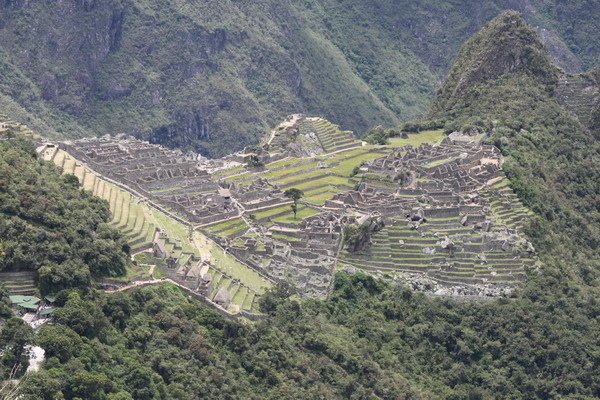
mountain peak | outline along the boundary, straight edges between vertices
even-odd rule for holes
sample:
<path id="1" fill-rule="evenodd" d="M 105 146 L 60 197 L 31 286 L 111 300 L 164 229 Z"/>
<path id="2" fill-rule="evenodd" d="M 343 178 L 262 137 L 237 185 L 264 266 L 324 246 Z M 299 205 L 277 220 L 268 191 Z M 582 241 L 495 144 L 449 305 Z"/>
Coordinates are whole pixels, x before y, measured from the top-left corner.
<path id="1" fill-rule="evenodd" d="M 539 37 L 535 30 L 529 27 L 519 12 L 507 10 L 491 21 L 463 45 L 444 84 L 438 93 L 437 98 L 432 107 L 432 113 L 436 114 L 450 110 L 463 95 L 474 86 L 488 82 L 510 74 L 526 74 L 542 84 L 551 84 L 556 82 L 559 71 L 551 62 Z"/>

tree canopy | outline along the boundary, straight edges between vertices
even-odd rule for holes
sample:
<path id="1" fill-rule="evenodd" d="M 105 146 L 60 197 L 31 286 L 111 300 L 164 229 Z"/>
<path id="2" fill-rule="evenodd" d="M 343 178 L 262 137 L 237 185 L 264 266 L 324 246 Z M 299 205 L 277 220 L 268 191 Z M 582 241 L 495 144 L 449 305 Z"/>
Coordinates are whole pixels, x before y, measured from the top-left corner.
<path id="1" fill-rule="evenodd" d="M 107 202 L 81 189 L 77 178 L 71 175 L 61 175 L 61 171 L 51 163 L 38 159 L 33 144 L 27 139 L 0 140 L 0 243 L 2 254 L 0 258 L 0 271 L 13 271 L 34 270 L 39 272 L 39 287 L 43 294 L 56 292 L 62 289 L 74 287 L 87 287 L 93 277 L 123 275 L 128 261 L 128 248 L 118 232 L 108 224 L 111 217 Z"/>

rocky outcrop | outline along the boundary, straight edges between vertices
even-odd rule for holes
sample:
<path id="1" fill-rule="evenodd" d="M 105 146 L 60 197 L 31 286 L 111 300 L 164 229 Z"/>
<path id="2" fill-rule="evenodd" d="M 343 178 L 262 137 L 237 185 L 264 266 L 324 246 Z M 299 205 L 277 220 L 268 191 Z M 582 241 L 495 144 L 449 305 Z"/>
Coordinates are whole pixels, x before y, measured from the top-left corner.
<path id="1" fill-rule="evenodd" d="M 356 221 L 356 224 L 350 225 L 347 226 L 344 232 L 344 240 L 346 245 L 346 249 L 351 253 L 355 253 L 363 251 L 370 245 L 372 235 L 382 229 L 385 225 L 383 219 L 377 216 L 366 217 L 366 216 Z"/>

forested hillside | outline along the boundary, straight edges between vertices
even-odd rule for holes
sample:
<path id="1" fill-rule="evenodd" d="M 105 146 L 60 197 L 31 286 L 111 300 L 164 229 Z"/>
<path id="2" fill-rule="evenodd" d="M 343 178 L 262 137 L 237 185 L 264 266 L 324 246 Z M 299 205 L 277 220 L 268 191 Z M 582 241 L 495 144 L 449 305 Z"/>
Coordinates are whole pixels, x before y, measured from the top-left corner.
<path id="1" fill-rule="evenodd" d="M 561 66 L 574 72 L 598 65 L 599 9 L 593 2 L 578 3 L 502 0 L 477 2 L 403 1 L 380 0 L 339 2 L 332 0 L 282 1 L 178 1 L 160 2 L 153 0 L 69 1 L 61 2 L 4 1 L 0 6 L 0 104 L 6 113 L 48 136 L 78 136 L 122 132 L 133 133 L 163 144 L 195 149 L 209 155 L 222 155 L 255 142 L 272 125 L 294 111 L 322 115 L 360 134 L 374 125 L 396 126 L 401 122 L 424 114 L 439 79 L 445 74 L 463 40 L 505 8 L 520 9 L 539 30 L 545 43 Z"/>
<path id="2" fill-rule="evenodd" d="M 111 219 L 107 202 L 80 189 L 78 180 L 72 175 L 61 175 L 61 171 L 51 163 L 38 160 L 33 143 L 27 139 L 15 138 L 8 140 L 0 140 L 0 272 L 38 271 L 37 285 L 42 294 L 54 294 L 61 290 L 71 288 L 88 289 L 93 277 L 123 275 L 128 261 L 128 251 L 120 233 L 106 223 Z"/>

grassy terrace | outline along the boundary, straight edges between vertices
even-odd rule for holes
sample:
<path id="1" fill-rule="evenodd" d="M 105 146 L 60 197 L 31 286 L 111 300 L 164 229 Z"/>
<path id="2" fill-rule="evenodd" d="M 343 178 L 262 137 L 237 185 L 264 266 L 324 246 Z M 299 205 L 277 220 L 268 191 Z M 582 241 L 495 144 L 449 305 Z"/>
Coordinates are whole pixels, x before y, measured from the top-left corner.
<path id="1" fill-rule="evenodd" d="M 23 271 L 19 272 L 0 272 L 0 281 L 9 292 L 13 295 L 33 295 L 36 291 L 35 278 L 37 274 L 33 271 Z"/>
<path id="2" fill-rule="evenodd" d="M 456 159 L 451 157 L 450 158 L 446 158 L 430 162 L 424 165 L 425 168 L 431 168 L 439 166 L 452 161 Z"/>
<path id="3" fill-rule="evenodd" d="M 436 144 L 441 142 L 445 136 L 442 128 L 437 130 L 423 131 L 419 133 L 413 134 L 409 134 L 407 138 L 399 138 L 401 137 L 390 138 L 389 141 L 388 147 L 401 147 L 407 145 L 417 147 L 423 144 L 427 143 L 432 144 Z"/>
<path id="4" fill-rule="evenodd" d="M 522 204 L 515 193 L 510 187 L 510 182 L 507 178 L 503 178 L 492 185 L 481 193 L 485 196 L 490 203 L 493 217 L 503 224 L 511 228 L 521 228 L 525 222 L 533 213 Z"/>
<path id="5" fill-rule="evenodd" d="M 275 232 L 271 234 L 273 238 L 285 241 L 292 242 L 296 241 L 300 241 L 300 239 L 296 237 L 289 234 L 287 234 L 284 232 Z"/>
<path id="6" fill-rule="evenodd" d="M 253 215 L 255 220 L 260 221 L 266 220 L 271 217 L 278 215 L 287 213 L 291 211 L 290 205 L 284 204 L 286 205 L 280 205 L 266 209 L 250 213 L 250 215 Z"/>
<path id="7" fill-rule="evenodd" d="M 239 262 L 228 254 L 224 254 L 223 250 L 213 242 L 205 237 L 201 232 L 196 231 L 194 234 L 194 242 L 198 244 L 204 257 L 208 257 L 220 272 L 224 273 L 240 281 L 250 289 L 258 294 L 262 294 L 271 285 L 269 281 L 265 279 L 255 271 Z"/>
<path id="8" fill-rule="evenodd" d="M 294 218 L 294 214 L 291 210 L 290 206 L 287 206 L 288 210 L 287 214 L 281 215 L 271 219 L 275 222 L 279 222 L 291 224 L 295 224 L 300 223 L 303 218 L 311 217 L 312 216 L 317 215 L 320 211 L 312 207 L 304 206 L 299 206 L 298 209 L 296 218 Z"/>
<path id="9" fill-rule="evenodd" d="M 207 227 L 205 229 L 210 232 L 219 236 L 228 236 L 226 232 L 235 232 L 243 229 L 247 229 L 248 227 L 244 220 L 241 218 L 235 218 L 230 220 L 214 224 Z"/>
<path id="10" fill-rule="evenodd" d="M 323 187 L 307 191 L 305 191 L 305 196 L 302 200 L 307 202 L 313 204 L 320 206 L 324 205 L 325 202 L 330 199 L 336 194 L 341 192 L 342 190 L 332 186 Z"/>

